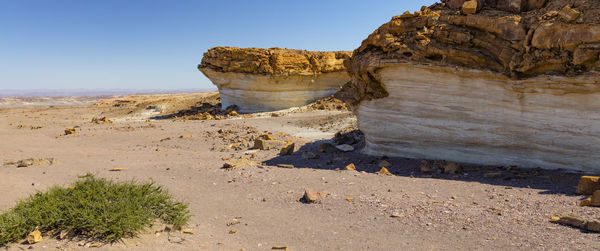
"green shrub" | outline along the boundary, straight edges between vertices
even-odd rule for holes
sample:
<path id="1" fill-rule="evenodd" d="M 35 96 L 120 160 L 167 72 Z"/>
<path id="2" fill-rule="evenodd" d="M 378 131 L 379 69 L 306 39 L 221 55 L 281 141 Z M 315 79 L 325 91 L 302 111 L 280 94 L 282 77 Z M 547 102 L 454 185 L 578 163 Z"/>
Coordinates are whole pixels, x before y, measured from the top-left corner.
<path id="1" fill-rule="evenodd" d="M 186 205 L 175 201 L 170 196 L 162 187 L 150 182 L 145 183 L 129 182 L 115 182 L 94 177 L 92 174 L 88 174 L 68 188 L 52 187 L 46 192 L 38 192 L 27 199 L 18 202 L 16 206 L 0 215 L 0 246 L 22 239 L 30 232 L 37 228 L 43 232 L 52 231 L 56 234 L 66 229 L 79 236 L 102 241 L 113 242 L 125 237 L 131 237 L 150 225 L 157 219 L 161 219 L 164 223 L 180 227 L 186 224 L 189 219 L 189 211 Z"/>

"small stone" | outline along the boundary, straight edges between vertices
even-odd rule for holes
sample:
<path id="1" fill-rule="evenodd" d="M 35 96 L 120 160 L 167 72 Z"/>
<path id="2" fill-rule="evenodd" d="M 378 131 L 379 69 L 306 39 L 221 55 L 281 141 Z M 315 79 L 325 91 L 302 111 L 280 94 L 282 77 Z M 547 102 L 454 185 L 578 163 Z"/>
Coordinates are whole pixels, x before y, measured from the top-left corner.
<path id="1" fill-rule="evenodd" d="M 599 207 L 600 207 L 600 190 L 596 190 L 598 191 L 594 192 L 590 199 L 590 206 Z"/>
<path id="2" fill-rule="evenodd" d="M 243 158 L 231 159 L 229 160 L 224 163 L 223 166 L 224 169 L 233 169 L 247 167 L 252 167 L 257 165 L 257 163 L 253 161 L 246 157 L 241 157 Z"/>
<path id="3" fill-rule="evenodd" d="M 340 151 L 333 145 L 329 143 L 321 143 L 317 148 L 318 151 L 324 153 L 332 153 Z"/>
<path id="4" fill-rule="evenodd" d="M 598 220 L 590 220 L 592 221 L 588 221 L 586 225 L 586 230 L 593 232 L 600 232 L 600 221 Z"/>
<path id="5" fill-rule="evenodd" d="M 274 136 L 271 134 L 260 134 L 262 135 L 258 136 L 259 139 L 270 140 L 275 140 Z"/>
<path id="6" fill-rule="evenodd" d="M 261 138 L 259 138 L 255 140 L 254 144 L 254 148 L 258 149 L 263 150 L 277 149 L 282 147 L 287 144 L 286 143 L 286 142 L 278 140 L 269 140 Z"/>
<path id="7" fill-rule="evenodd" d="M 304 203 L 310 204 L 311 203 L 322 203 L 322 201 L 329 193 L 313 190 L 307 189 L 306 188 L 304 196 L 298 200 Z"/>
<path id="8" fill-rule="evenodd" d="M 280 154 L 281 155 L 290 155 L 294 152 L 295 148 L 295 143 L 291 142 L 292 143 L 288 143 L 281 149 Z"/>
<path id="9" fill-rule="evenodd" d="M 120 171 L 123 171 L 127 169 L 124 168 L 112 168 L 108 170 L 114 172 Z"/>
<path id="10" fill-rule="evenodd" d="M 347 170 L 356 171 L 356 168 L 354 164 L 352 163 L 344 167 L 344 170 Z"/>
<path id="11" fill-rule="evenodd" d="M 191 134 L 184 134 L 179 137 L 180 138 L 191 138 L 194 136 Z"/>
<path id="12" fill-rule="evenodd" d="M 159 152 L 157 151 L 162 151 L 165 149 L 163 148 L 159 148 L 161 147 L 155 149 L 155 151 Z"/>
<path id="13" fill-rule="evenodd" d="M 392 164 L 385 160 L 382 160 L 382 161 L 378 163 L 377 167 L 384 168 L 389 168 L 393 165 Z"/>
<path id="14" fill-rule="evenodd" d="M 394 218 L 400 218 L 404 217 L 404 214 L 394 211 L 393 213 L 392 211 L 391 217 Z"/>
<path id="15" fill-rule="evenodd" d="M 443 168 L 445 174 L 453 174 L 457 173 L 460 169 L 460 165 L 458 163 L 449 161 L 449 162 L 446 163 Z"/>
<path id="16" fill-rule="evenodd" d="M 596 190 L 600 190 L 600 177 L 596 176 L 582 176 L 578 184 L 578 186 L 576 190 L 576 193 L 582 195 L 589 195 L 593 194 Z"/>
<path id="17" fill-rule="evenodd" d="M 64 131 L 65 135 L 69 135 L 74 134 L 76 133 L 76 129 L 71 127 L 70 128 L 66 128 Z"/>
<path id="18" fill-rule="evenodd" d="M 560 218 L 557 222 L 563 224 L 579 228 L 584 228 L 587 222 L 583 219 L 578 216 L 574 215 L 569 215 L 571 216 L 565 216 Z"/>
<path id="19" fill-rule="evenodd" d="M 284 168 L 292 169 L 296 167 L 295 166 L 291 164 L 278 164 L 277 167 Z"/>
<path id="20" fill-rule="evenodd" d="M 437 172 L 437 168 L 434 167 L 430 161 L 429 161 L 424 160 L 420 162 L 420 171 L 423 173 L 430 173 Z"/>
<path id="21" fill-rule="evenodd" d="M 584 206 L 591 206 L 591 197 L 588 197 L 588 198 L 581 201 L 580 201 L 579 205 L 583 207 Z"/>
<path id="22" fill-rule="evenodd" d="M 376 173 L 380 175 L 385 175 L 390 176 L 393 174 L 389 172 L 387 168 L 383 167 L 380 169 L 381 170 Z"/>
<path id="23" fill-rule="evenodd" d="M 351 202 L 353 202 L 354 198 L 352 197 L 348 197 L 347 196 L 346 201 Z"/>
<path id="24" fill-rule="evenodd" d="M 462 5 L 462 12 L 465 14 L 474 14 L 477 12 L 478 4 L 476 0 L 468 0 L 470 1 L 465 1 Z"/>
<path id="25" fill-rule="evenodd" d="M 484 174 L 484 177 L 487 178 L 498 178 L 502 176 L 502 173 L 498 172 L 490 172 L 492 173 L 488 173 Z"/>
<path id="26" fill-rule="evenodd" d="M 185 234 L 194 234 L 195 232 L 195 230 L 193 229 L 184 229 L 181 231 Z"/>
<path id="27" fill-rule="evenodd" d="M 91 122 L 93 123 L 100 124 L 109 123 L 113 123 L 113 121 L 112 121 L 107 117 L 104 117 L 100 118 L 92 118 Z"/>
<path id="28" fill-rule="evenodd" d="M 558 12 L 559 16 L 564 20 L 568 22 L 574 21 L 575 20 L 579 17 L 581 13 L 578 11 L 574 9 L 573 9 L 568 5 L 567 5 Z"/>
<path id="29" fill-rule="evenodd" d="M 344 144 L 336 146 L 337 149 L 343 152 L 349 152 L 354 151 L 354 147 L 350 145 L 346 144 Z"/>
<path id="30" fill-rule="evenodd" d="M 34 244 L 43 241 L 43 239 L 42 235 L 40 231 L 36 229 L 27 235 L 26 240 L 29 244 Z"/>
<path id="31" fill-rule="evenodd" d="M 239 231 L 237 229 L 233 229 L 229 231 L 229 234 L 235 234 Z"/>
<path id="32" fill-rule="evenodd" d="M 274 246 L 273 245 L 272 250 L 283 250 L 287 251 L 290 249 L 286 246 Z"/>
<path id="33" fill-rule="evenodd" d="M 181 243 L 185 241 L 185 239 L 179 236 L 170 234 L 168 238 L 168 241 L 172 243 Z"/>
<path id="34" fill-rule="evenodd" d="M 320 157 L 321 156 L 312 152 L 303 152 L 302 155 L 303 158 L 306 159 L 319 159 Z"/>
<path id="35" fill-rule="evenodd" d="M 92 248 L 100 247 L 100 243 L 93 243 L 89 244 L 89 247 Z"/>

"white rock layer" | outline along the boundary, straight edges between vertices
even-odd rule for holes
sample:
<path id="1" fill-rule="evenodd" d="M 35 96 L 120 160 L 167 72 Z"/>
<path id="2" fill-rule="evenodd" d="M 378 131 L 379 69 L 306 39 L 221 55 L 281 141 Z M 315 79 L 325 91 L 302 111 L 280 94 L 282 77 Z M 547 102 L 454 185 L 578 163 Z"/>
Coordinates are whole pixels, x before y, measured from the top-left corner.
<path id="1" fill-rule="evenodd" d="M 302 106 L 331 95 L 338 91 L 341 85 L 342 85 L 351 79 L 346 72 L 337 72 L 303 75 L 272 75 L 254 74 L 230 72 L 220 72 L 209 69 L 200 69 L 218 88 L 221 96 L 222 107 L 226 107 L 232 105 L 237 105 L 242 113 L 248 113 L 272 111 L 286 109 L 292 107 Z"/>
<path id="2" fill-rule="evenodd" d="M 398 64 L 379 69 L 374 76 L 388 89 L 389 97 L 362 102 L 357 111 L 359 129 L 366 134 L 366 154 L 429 159 L 437 159 L 485 165 L 514 165 L 525 167 L 559 168 L 600 172 L 600 78 L 592 73 L 576 77 L 542 76 L 524 80 L 512 80 L 502 75 L 484 71 L 461 68 L 439 67 Z"/>

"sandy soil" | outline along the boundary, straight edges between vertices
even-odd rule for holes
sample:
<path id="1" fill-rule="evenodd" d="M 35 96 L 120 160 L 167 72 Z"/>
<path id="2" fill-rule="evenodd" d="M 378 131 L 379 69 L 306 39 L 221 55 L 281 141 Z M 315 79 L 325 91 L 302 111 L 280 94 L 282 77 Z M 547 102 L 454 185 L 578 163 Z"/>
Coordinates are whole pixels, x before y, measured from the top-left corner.
<path id="1" fill-rule="evenodd" d="M 275 246 L 287 246 L 291 250 L 590 250 L 600 248 L 600 235 L 549 222 L 551 217 L 573 212 L 589 219 L 600 218 L 600 208 L 580 207 L 576 205 L 583 197 L 574 193 L 580 173 L 509 168 L 465 166 L 459 174 L 423 174 L 418 167 L 421 160 L 389 158 L 391 176 L 376 174 L 381 158 L 360 155 L 361 142 L 356 142 L 354 152 L 321 153 L 316 150 L 319 144 L 332 141 L 336 132 L 353 126 L 355 119 L 348 111 L 283 111 L 274 116 L 269 115 L 238 117 L 222 120 L 146 120 L 145 109 L 94 105 L 90 106 L 14 107 L 0 109 L 0 210 L 8 210 L 17 200 L 54 185 L 66 185 L 87 172 L 117 180 L 153 180 L 164 186 L 178 199 L 188 204 L 193 215 L 189 228 L 194 229 L 194 234 L 173 233 L 143 234 L 138 238 L 98 247 L 102 250 L 268 250 Z M 247 140 L 267 131 L 282 140 L 298 140 L 305 143 L 295 154 L 279 157 L 279 149 L 255 152 L 253 160 L 263 165 L 227 170 L 222 168 L 225 159 L 252 156 L 247 146 L 231 150 L 230 145 Z M 83 250 L 89 243 L 48 238 L 31 248 L 46 250 Z M 53 165 L 37 165 L 19 168 L 1 163 L 30 158 L 51 158 L 59 162 Z M 305 204 L 298 201 L 307 188 L 331 193 L 319 204 Z M 91 118 L 113 114 L 115 123 L 103 124 L 91 123 Z M 339 171 L 350 163 L 354 163 L 359 171 Z M 76 127 L 77 134 L 63 136 L 66 127 Z M 13 244 L 7 250 L 27 249 L 31 245 Z M 484 177 L 491 172 L 499 172 L 502 176 L 494 178 Z M 277 164 L 293 164 L 296 168 L 278 168 Z M 318 159 L 306 158 L 309 153 L 320 155 Z M 110 172 L 110 168 L 125 168 L 119 172 Z M 230 225 L 237 219 L 241 224 Z"/>

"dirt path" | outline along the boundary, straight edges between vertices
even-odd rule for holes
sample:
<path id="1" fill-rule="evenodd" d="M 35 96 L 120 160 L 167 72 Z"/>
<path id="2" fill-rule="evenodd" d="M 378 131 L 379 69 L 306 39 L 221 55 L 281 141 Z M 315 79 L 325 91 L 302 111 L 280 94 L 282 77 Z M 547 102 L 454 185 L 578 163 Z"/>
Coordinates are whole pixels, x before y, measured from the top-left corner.
<path id="1" fill-rule="evenodd" d="M 600 247 L 600 235 L 548 222 L 551 216 L 574 212 L 588 218 L 600 218 L 600 209 L 576 206 L 583 197 L 573 194 L 580 174 L 537 170 L 513 170 L 467 166 L 458 174 L 424 174 L 419 171 L 419 160 L 389 159 L 391 176 L 377 175 L 379 158 L 361 155 L 359 149 L 349 153 L 321 153 L 316 149 L 319 144 L 332 139 L 335 132 L 352 124 L 354 118 L 348 113 L 327 111 L 301 112 L 275 117 L 238 118 L 214 121 L 123 121 L 110 124 L 92 124 L 90 119 L 104 112 L 103 107 L 58 107 L 54 108 L 14 108 L 0 110 L 0 161 L 53 157 L 59 164 L 24 167 L 0 166 L 0 210 L 5 210 L 37 190 L 44 190 L 50 186 L 67 184 L 83 174 L 90 172 L 102 177 L 120 180 L 154 180 L 190 206 L 193 216 L 190 226 L 195 234 L 144 234 L 139 238 L 101 247 L 100 250 L 242 250 L 270 250 L 274 246 L 286 246 L 293 250 L 540 250 L 591 250 Z M 279 156 L 277 150 L 259 151 L 253 160 L 263 165 L 231 170 L 222 169 L 224 159 L 248 156 L 246 146 L 237 151 L 226 147 L 234 142 L 266 131 L 282 139 L 298 138 L 307 142 L 295 155 Z M 85 243 L 61 241 L 48 238 L 32 248 L 46 250 L 85 250 Z M 314 189 L 330 193 L 321 204 L 305 204 L 298 202 L 305 189 Z M 78 126 L 76 135 L 59 137 L 65 128 Z M 359 171 L 338 171 L 353 162 Z M 30 245 L 12 244 L 7 250 L 20 250 Z M 489 172 L 501 172 L 499 178 L 485 178 Z M 308 158 L 302 151 L 320 155 L 318 159 Z M 278 168 L 277 164 L 293 164 L 295 168 Z M 114 167 L 125 168 L 122 172 L 109 172 Z M 236 219 L 240 224 L 231 225 Z"/>

